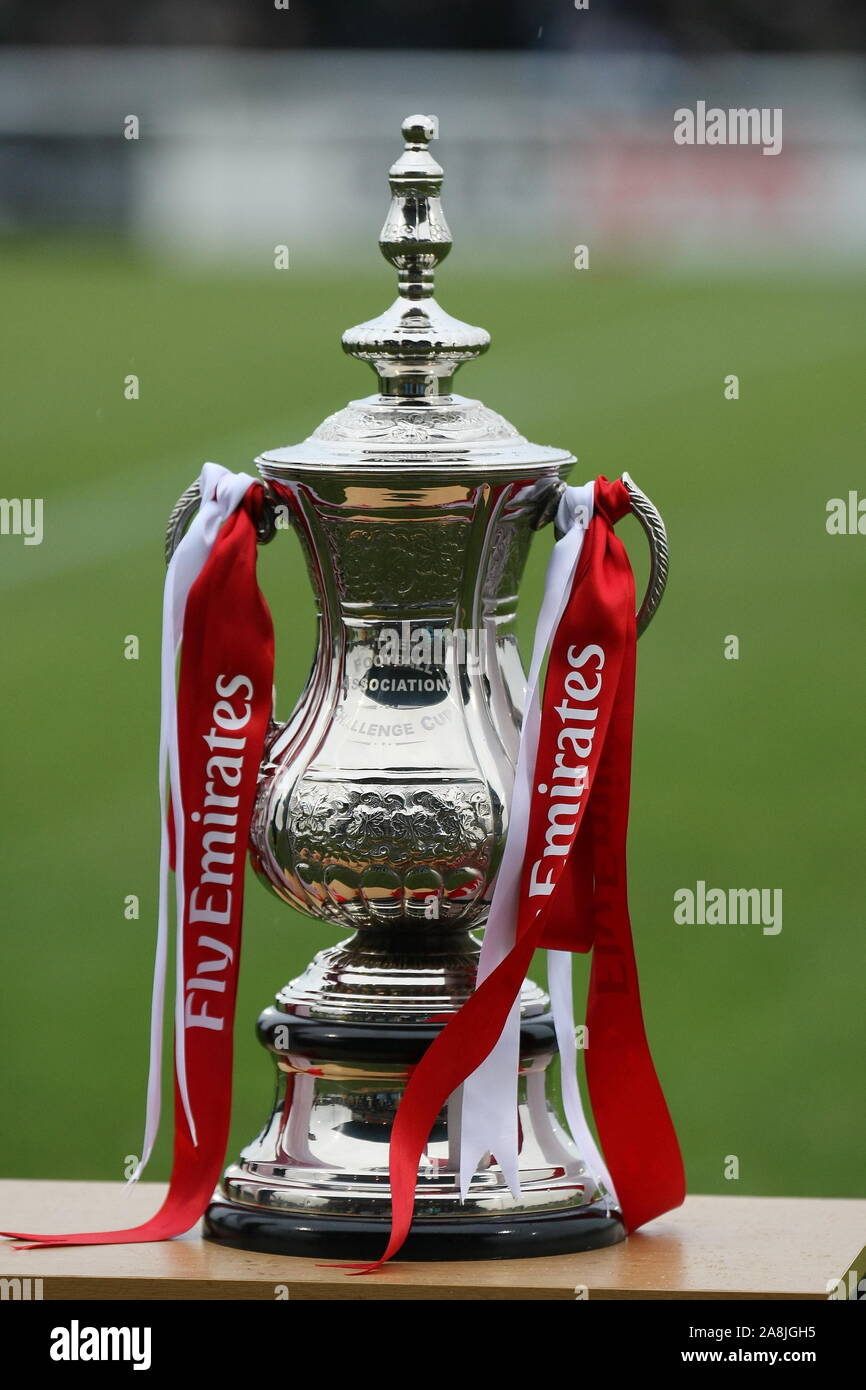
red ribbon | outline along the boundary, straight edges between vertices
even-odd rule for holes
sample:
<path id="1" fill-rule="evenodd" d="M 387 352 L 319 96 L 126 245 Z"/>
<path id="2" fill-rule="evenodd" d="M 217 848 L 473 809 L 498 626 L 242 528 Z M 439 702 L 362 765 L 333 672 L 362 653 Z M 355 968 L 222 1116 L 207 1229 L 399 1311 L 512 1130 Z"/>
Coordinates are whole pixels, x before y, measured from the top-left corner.
<path id="1" fill-rule="evenodd" d="M 51 1235 L 11 1232 L 1 1233 L 45 1246 L 150 1242 L 177 1236 L 197 1224 L 220 1178 L 228 1139 L 231 1109 L 233 1030 L 242 924 L 244 880 L 249 828 L 272 699 L 274 647 L 271 617 L 256 580 L 256 520 L 262 507 L 262 486 L 251 485 L 240 508 L 224 522 L 206 563 L 190 591 L 185 613 L 178 696 L 178 733 L 184 825 L 184 915 L 182 925 L 186 1072 L 197 1143 L 192 1140 L 176 1078 L 174 1155 L 169 1190 L 159 1211 L 143 1225 L 108 1232 Z"/>
<path id="2" fill-rule="evenodd" d="M 376 1264 L 355 1266 L 356 1272 L 371 1272 L 398 1253 L 411 1227 L 419 1162 L 433 1124 L 450 1096 L 489 1055 L 501 1032 L 537 946 L 593 953 L 588 1002 L 587 1080 L 601 1143 L 629 1231 L 683 1202 L 686 1184 L 678 1142 L 651 1058 L 643 1023 L 626 892 L 626 845 L 633 717 L 636 632 L 633 576 L 626 552 L 612 526 L 631 506 L 625 485 L 600 478 L 595 484 L 595 506 L 570 597 L 554 637 L 545 681 L 538 752 L 514 947 L 437 1036 L 411 1075 L 395 1120 L 390 1149 L 392 1228 L 387 1250 Z"/>

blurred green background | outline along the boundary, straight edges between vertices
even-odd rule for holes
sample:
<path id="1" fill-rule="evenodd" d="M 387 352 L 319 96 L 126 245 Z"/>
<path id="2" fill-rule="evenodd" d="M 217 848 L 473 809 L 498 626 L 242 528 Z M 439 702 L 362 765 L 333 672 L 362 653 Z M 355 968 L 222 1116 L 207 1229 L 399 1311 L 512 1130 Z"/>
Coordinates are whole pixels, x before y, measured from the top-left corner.
<path id="1" fill-rule="evenodd" d="M 630 470 L 666 516 L 673 559 L 668 597 L 640 649 L 630 856 L 632 914 L 651 1046 L 683 1144 L 691 1191 L 845 1196 L 863 1194 L 863 795 L 864 537 L 827 535 L 826 504 L 862 479 L 865 285 L 852 277 L 650 278 L 637 271 L 501 275 L 463 267 L 456 255 L 441 286 L 444 307 L 493 332 L 491 354 L 460 374 L 458 389 L 503 412 L 535 441 L 571 447 L 580 459 L 573 480 Z M 44 544 L 2 538 L 3 660 L 3 1174 L 10 1176 L 118 1179 L 142 1140 L 158 843 L 156 775 L 163 531 L 168 511 L 207 457 L 240 469 L 261 449 L 298 441 L 347 399 L 372 392 L 374 376 L 340 354 L 339 332 L 382 309 L 393 291 L 390 274 L 179 273 L 102 240 L 26 239 L 5 247 L 4 303 L 7 336 L 4 495 L 45 498 Z M 333 934 L 273 900 L 250 874 L 238 1010 L 232 1155 L 262 1126 L 271 1098 L 270 1063 L 252 1037 L 256 1014 Z M 295 537 L 282 534 L 262 555 L 261 576 L 277 622 L 279 715 L 286 717 L 309 669 L 313 639 L 312 600 Z M 783 931 L 766 937 L 758 926 L 676 926 L 672 894 L 702 878 L 709 886 L 784 889 Z M 528 644 L 551 536 L 539 535 L 522 594 L 522 642 Z M 640 576 L 646 572 L 643 538 L 631 521 L 622 526 Z M 170 1149 L 166 1132 L 148 1175 L 166 1176 Z M 726 374 L 740 375 L 740 400 L 723 399 Z M 124 400 L 123 378 L 140 376 L 140 400 Z M 124 919 L 127 894 L 140 895 L 141 920 Z M 140 660 L 124 660 L 126 635 L 140 637 Z M 739 1182 L 724 1180 L 726 1155 L 739 1157 Z M 724 659 L 724 638 L 739 636 L 740 660 Z"/>

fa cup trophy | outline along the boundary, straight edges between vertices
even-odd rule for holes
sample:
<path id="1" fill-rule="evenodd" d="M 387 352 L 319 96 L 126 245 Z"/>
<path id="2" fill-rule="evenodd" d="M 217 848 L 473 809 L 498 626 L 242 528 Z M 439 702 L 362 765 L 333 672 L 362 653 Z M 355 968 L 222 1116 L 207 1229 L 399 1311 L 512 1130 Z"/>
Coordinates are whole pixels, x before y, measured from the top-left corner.
<path id="1" fill-rule="evenodd" d="M 275 1061 L 277 1083 L 272 1115 L 228 1171 L 205 1219 L 211 1237 L 247 1248 L 352 1258 L 379 1254 L 390 1224 L 389 1139 L 406 1081 L 440 1029 L 472 993 L 480 949 L 472 930 L 483 929 L 506 837 L 526 682 L 513 626 L 519 586 L 532 535 L 553 519 L 573 456 L 566 450 L 533 445 L 499 414 L 452 391 L 456 369 L 487 350 L 490 335 L 447 315 L 434 298 L 434 274 L 452 244 L 440 201 L 443 171 L 430 154 L 433 120 L 411 116 L 403 123 L 405 149 L 390 171 L 391 204 L 380 238 L 381 253 L 398 271 L 398 297 L 384 315 L 344 332 L 343 349 L 375 370 L 379 391 L 332 414 L 303 444 L 264 453 L 255 462 L 273 497 L 288 498 L 317 598 L 319 638 L 315 661 L 294 715 L 269 732 L 253 817 L 252 859 L 260 878 L 280 899 L 350 937 L 320 951 L 304 972 L 285 986 L 258 1020 L 258 1036 Z M 431 1133 L 416 1185 L 415 1220 L 403 1256 L 426 1258 L 535 1255 L 611 1244 L 624 1236 L 615 1196 L 561 1125 L 546 1094 L 557 1045 L 547 995 L 527 979 L 520 994 L 519 1197 L 513 1196 L 493 1154 L 487 1154 L 464 1201 L 459 1200 L 457 1115 L 449 1102 Z M 641 512 L 655 551 L 645 619 L 660 597 L 664 565 L 662 526 L 644 498 Z M 195 489 L 171 519 L 170 548 L 198 499 Z"/>
<path id="2" fill-rule="evenodd" d="M 127 1230 L 16 1237 L 54 1246 L 167 1240 L 204 1220 L 210 1238 L 246 1249 L 365 1262 L 368 1272 L 398 1252 L 411 1259 L 497 1258 L 579 1251 L 612 1244 L 684 1198 L 682 1159 L 643 1027 L 627 897 L 626 854 L 636 641 L 665 589 L 668 556 L 662 519 L 629 477 L 567 486 L 571 453 L 530 443 L 501 416 L 451 389 L 456 369 L 488 348 L 488 333 L 448 316 L 434 299 L 434 272 L 452 245 L 439 200 L 443 173 L 428 150 L 436 122 L 421 115 L 404 121 L 405 150 L 389 172 L 392 198 L 379 246 L 398 273 L 398 298 L 384 314 L 344 333 L 344 350 L 374 367 L 379 391 L 332 414 L 304 443 L 261 455 L 258 479 L 206 463 L 169 520 L 162 648 L 160 889 L 143 1170 L 159 1128 L 163 1007 L 168 977 L 170 868 L 176 894 L 175 1145 L 169 1193 L 153 1218 Z M 259 1038 L 276 1063 L 276 1096 L 261 1132 L 222 1176 L 231 1110 L 232 1041 L 248 843 L 257 875 L 282 900 L 348 937 L 323 949 L 258 1018 Z M 256 579 L 256 545 L 271 539 L 285 517 L 302 542 L 318 607 L 318 650 L 297 708 L 285 726 L 273 721 L 274 625 Z M 553 521 L 555 536 L 527 675 L 513 629 L 518 590 L 532 535 Z M 571 967 L 572 953 L 592 954 L 581 1043 L 598 1142 L 586 1122 L 578 1082 Z M 630 561 L 614 526 L 630 510 L 650 539 L 650 585 L 637 615 Z M 546 949 L 548 993 L 525 977 L 536 948 Z M 550 1100 L 559 1067 L 562 1118 Z"/>
<path id="3" fill-rule="evenodd" d="M 571 453 L 530 443 L 499 414 L 451 389 L 456 369 L 488 348 L 488 333 L 448 316 L 434 298 L 434 272 L 452 245 L 439 200 L 443 174 L 428 150 L 436 122 L 418 115 L 404 121 L 405 150 L 390 170 L 391 202 L 379 246 L 398 273 L 398 298 L 385 313 L 344 333 L 344 350 L 374 368 L 379 391 L 332 414 L 304 443 L 262 454 L 258 479 L 207 463 L 169 520 L 162 651 L 160 891 L 143 1170 L 159 1127 L 163 1006 L 168 976 L 170 868 L 176 896 L 175 1143 L 169 1194 L 151 1220 L 126 1230 L 49 1235 L 3 1232 L 52 1246 L 171 1239 L 200 1221 L 211 1239 L 249 1249 L 365 1262 L 369 1272 L 400 1250 L 405 1258 L 445 1260 L 555 1254 L 609 1245 L 684 1199 L 683 1163 L 644 1031 L 625 882 L 636 638 L 652 617 L 666 584 L 667 546 L 660 516 L 628 476 L 567 486 Z M 347 938 L 322 950 L 259 1017 L 258 1036 L 276 1065 L 276 1095 L 262 1130 L 222 1176 L 231 1109 L 232 1040 L 248 842 L 256 872 L 277 897 Z M 256 545 L 273 538 L 284 516 L 302 542 L 318 607 L 318 650 L 297 708 L 284 726 L 272 719 L 274 625 L 256 579 Z M 514 631 L 518 590 L 532 535 L 553 521 L 555 533 L 529 668 L 525 676 Z M 571 966 L 572 953 L 592 953 L 582 1044 L 598 1143 L 585 1119 L 578 1083 Z M 636 615 L 632 569 L 614 526 L 630 510 L 650 539 L 650 585 Z M 525 977 L 536 948 L 547 950 L 548 993 Z M 550 1101 L 556 1062 L 560 1073 L 562 1118 Z"/>
<path id="4" fill-rule="evenodd" d="M 318 647 L 303 694 L 288 723 L 268 727 L 252 816 L 251 855 L 258 876 L 279 899 L 347 937 L 324 948 L 260 1015 L 257 1035 L 276 1066 L 276 1095 L 264 1128 L 227 1170 L 205 1216 L 209 1237 L 241 1248 L 342 1258 L 376 1258 L 385 1245 L 392 1214 L 388 1147 L 406 1085 L 431 1043 L 473 993 L 483 931 L 507 840 L 526 684 L 514 629 L 518 592 L 530 542 L 556 515 L 574 457 L 567 450 L 530 444 L 502 415 L 453 391 L 455 371 L 488 349 L 488 333 L 449 316 L 434 298 L 434 273 L 452 246 L 440 199 L 443 172 L 428 149 L 436 123 L 416 115 L 403 122 L 405 148 L 390 172 L 391 201 L 379 247 L 398 274 L 398 298 L 384 314 L 343 333 L 343 348 L 376 372 L 378 391 L 331 414 L 304 443 L 267 452 L 255 460 L 264 486 L 258 538 L 271 539 L 282 506 L 303 546 L 318 607 Z M 558 1046 L 548 995 L 527 979 L 519 993 L 518 1187 L 508 1181 L 495 1152 L 485 1154 L 463 1196 L 459 1179 L 460 1095 L 445 1103 L 432 1127 L 417 1174 L 413 1222 L 404 1257 L 450 1259 L 550 1254 L 612 1244 L 625 1235 L 619 1202 L 603 1166 L 565 1130 L 549 1098 Z M 666 566 L 663 526 L 653 507 L 625 475 L 631 503 L 651 542 L 652 572 L 638 627 L 645 625 L 662 595 Z M 171 556 L 200 502 L 196 484 L 171 515 L 167 550 Z"/>

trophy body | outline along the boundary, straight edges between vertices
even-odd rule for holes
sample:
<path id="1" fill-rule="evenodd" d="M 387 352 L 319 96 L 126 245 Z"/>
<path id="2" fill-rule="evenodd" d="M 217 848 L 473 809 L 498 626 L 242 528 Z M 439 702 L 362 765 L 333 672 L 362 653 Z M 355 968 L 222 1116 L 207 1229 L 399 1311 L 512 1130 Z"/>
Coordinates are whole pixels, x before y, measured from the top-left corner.
<path id="1" fill-rule="evenodd" d="M 274 497 L 287 506 L 306 552 L 319 618 L 318 653 L 298 708 L 268 739 L 252 832 L 252 859 L 259 875 L 280 898 L 349 937 L 324 949 L 259 1018 L 259 1037 L 276 1062 L 277 1095 L 262 1132 L 228 1170 L 205 1218 L 210 1237 L 247 1248 L 363 1259 L 381 1254 L 390 1225 L 389 1137 L 407 1078 L 435 1035 L 472 992 L 479 947 L 472 930 L 483 928 L 506 835 L 525 683 L 513 628 L 519 583 L 533 532 L 552 519 L 572 455 L 529 443 L 502 417 L 450 389 L 455 367 L 485 350 L 487 334 L 446 316 L 432 296 L 434 268 L 451 244 L 438 198 L 442 172 L 426 150 L 433 124 L 417 116 L 404 123 L 406 151 L 391 171 L 392 205 L 380 240 L 384 254 L 400 271 L 400 296 L 387 314 L 344 335 L 345 350 L 375 366 L 380 392 L 331 416 L 304 444 L 263 454 L 256 462 Z M 458 1110 L 453 1098 L 434 1127 L 417 1180 L 414 1224 L 402 1257 L 447 1259 L 547 1254 L 614 1243 L 625 1235 L 614 1197 L 560 1124 L 547 1096 L 557 1043 L 546 995 L 528 980 L 521 994 L 520 1196 L 513 1197 L 493 1155 L 487 1155 L 460 1202 Z"/>

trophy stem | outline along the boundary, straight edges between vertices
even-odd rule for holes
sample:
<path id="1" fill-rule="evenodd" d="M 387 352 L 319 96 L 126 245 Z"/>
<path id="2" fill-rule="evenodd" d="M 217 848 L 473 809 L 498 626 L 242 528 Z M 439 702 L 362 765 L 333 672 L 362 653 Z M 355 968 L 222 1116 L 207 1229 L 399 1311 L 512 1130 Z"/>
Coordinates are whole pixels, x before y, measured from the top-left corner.
<path id="1" fill-rule="evenodd" d="M 285 986 L 276 999 L 277 1008 L 294 1019 L 307 1017 L 361 1023 L 424 1024 L 434 1017 L 439 1021 L 458 1011 L 473 991 L 481 945 L 468 929 L 460 927 L 434 932 L 403 920 L 391 927 L 364 928 L 343 942 L 319 952 L 302 975 Z M 545 1011 L 548 1000 L 541 989 L 527 981 L 522 998 L 523 1014 Z"/>

